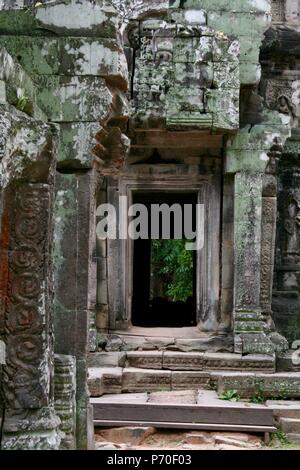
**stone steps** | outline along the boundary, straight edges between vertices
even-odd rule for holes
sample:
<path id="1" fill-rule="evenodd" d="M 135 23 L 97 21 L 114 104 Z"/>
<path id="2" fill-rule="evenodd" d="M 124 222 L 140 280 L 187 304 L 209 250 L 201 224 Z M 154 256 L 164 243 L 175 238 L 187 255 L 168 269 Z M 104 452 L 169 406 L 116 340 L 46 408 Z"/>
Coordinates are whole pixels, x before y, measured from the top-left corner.
<path id="1" fill-rule="evenodd" d="M 243 356 L 240 354 L 227 353 L 191 352 L 157 351 L 128 351 L 130 352 L 90 353 L 88 367 L 119 367 L 161 370 L 196 371 L 212 371 L 216 370 L 260 372 L 271 373 L 275 373 L 275 356 L 263 355 L 251 355 Z"/>
<path id="2" fill-rule="evenodd" d="M 241 373 L 233 372 L 221 372 L 217 374 L 217 389 L 219 394 L 225 393 L 230 390 L 236 390 L 241 398 L 252 398 L 250 397 L 280 399 L 299 398 L 300 396 L 300 372 L 282 372 L 273 374 L 257 373 L 251 373 L 245 372 Z"/>
<path id="3" fill-rule="evenodd" d="M 293 418 L 281 417 L 279 421 L 279 426 L 282 432 L 284 432 L 289 440 L 295 442 L 300 442 L 300 417 L 299 419 Z"/>
<path id="4" fill-rule="evenodd" d="M 188 371 L 159 369 L 145 369 L 130 367 L 119 367 L 101 368 L 95 367 L 89 369 L 89 374 L 88 383 L 92 397 L 98 397 L 105 394 L 167 391 L 204 389 L 209 390 L 215 389 L 221 394 L 235 389 L 241 398 L 249 398 L 253 397 L 264 398 L 296 398 L 300 397 L 300 373 L 290 373 L 236 372 L 203 370 L 196 371 L 186 370 Z"/>
<path id="5" fill-rule="evenodd" d="M 152 392 L 137 394 L 123 394 L 106 396 L 98 398 L 92 398 L 91 403 L 94 410 L 94 426 L 152 426 L 156 428 L 162 427 L 169 429 L 189 429 L 223 431 L 237 431 L 260 432 L 267 433 L 276 431 L 273 416 L 273 410 L 261 405 L 242 402 L 232 402 L 221 400 L 215 391 L 192 390 L 163 392 Z"/>

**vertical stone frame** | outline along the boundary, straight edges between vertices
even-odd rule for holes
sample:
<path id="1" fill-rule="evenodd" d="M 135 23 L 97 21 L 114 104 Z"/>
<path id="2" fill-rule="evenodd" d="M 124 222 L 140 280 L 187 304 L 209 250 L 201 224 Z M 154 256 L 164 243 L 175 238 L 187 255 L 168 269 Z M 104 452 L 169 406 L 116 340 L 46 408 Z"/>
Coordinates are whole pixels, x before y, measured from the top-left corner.
<path id="1" fill-rule="evenodd" d="M 220 176 L 205 176 L 186 173 L 179 171 L 169 175 L 166 167 L 158 165 L 154 167 L 146 167 L 142 174 L 138 175 L 129 172 L 123 176 L 108 179 L 108 202 L 118 208 L 118 197 L 122 195 L 127 196 L 130 205 L 133 192 L 159 192 L 164 191 L 176 193 L 181 192 L 195 192 L 199 203 L 205 203 L 205 244 L 203 249 L 198 252 L 196 265 L 197 273 L 196 287 L 197 305 L 197 320 L 199 328 L 204 331 L 214 332 L 218 330 L 220 318 L 219 291 L 220 265 L 220 242 L 219 238 L 220 228 Z M 109 324 L 111 329 L 128 329 L 131 325 L 132 280 L 133 240 L 108 240 L 108 275 L 109 309 Z"/>

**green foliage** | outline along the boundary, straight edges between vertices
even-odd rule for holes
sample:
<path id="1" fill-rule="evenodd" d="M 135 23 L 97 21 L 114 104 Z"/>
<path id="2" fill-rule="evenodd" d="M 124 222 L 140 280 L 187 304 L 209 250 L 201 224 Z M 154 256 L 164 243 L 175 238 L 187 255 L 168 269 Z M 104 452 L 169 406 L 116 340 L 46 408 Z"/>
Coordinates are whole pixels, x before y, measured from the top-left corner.
<path id="1" fill-rule="evenodd" d="M 252 403 L 261 404 L 265 402 L 265 396 L 263 387 L 261 383 L 256 383 L 255 386 L 255 390 L 256 388 L 255 394 L 251 397 L 250 402 Z"/>
<path id="2" fill-rule="evenodd" d="M 237 391 L 238 390 L 227 390 L 227 391 L 220 395 L 219 398 L 223 400 L 232 401 L 234 401 L 235 402 L 240 400 L 240 397 Z"/>
<path id="3" fill-rule="evenodd" d="M 272 440 L 277 440 L 282 445 L 287 445 L 291 443 L 291 442 L 287 436 L 284 432 L 278 430 L 274 433 L 272 433 Z"/>
<path id="4" fill-rule="evenodd" d="M 185 249 L 185 240 L 152 240 L 152 252 L 153 274 L 161 277 L 162 281 L 166 287 L 166 295 L 173 301 L 186 301 L 187 298 L 193 295 L 193 252 Z"/>
<path id="5" fill-rule="evenodd" d="M 22 93 L 18 98 L 16 103 L 15 105 L 17 109 L 30 115 L 32 112 L 32 105 L 29 99 L 26 95 Z"/>

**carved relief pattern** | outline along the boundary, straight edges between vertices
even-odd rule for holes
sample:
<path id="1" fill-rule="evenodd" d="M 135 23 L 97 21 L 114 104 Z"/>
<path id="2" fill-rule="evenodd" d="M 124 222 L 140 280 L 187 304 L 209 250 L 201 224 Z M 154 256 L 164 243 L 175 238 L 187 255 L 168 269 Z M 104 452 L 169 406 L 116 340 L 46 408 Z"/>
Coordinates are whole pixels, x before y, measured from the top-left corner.
<path id="1" fill-rule="evenodd" d="M 295 264 L 300 262 L 300 191 L 295 191 L 294 193 L 289 195 L 288 202 L 284 214 L 284 221 L 285 239 L 283 255 L 283 261 L 287 263 L 295 263 Z"/>
<path id="2" fill-rule="evenodd" d="M 48 257 L 48 237 L 49 193 L 47 185 L 24 185 L 19 186 L 12 198 L 13 200 L 10 206 L 10 218 L 12 222 L 8 262 L 9 281 L 6 299 L 5 328 L 7 347 L 7 364 L 4 368 L 3 381 L 4 398 L 8 407 L 14 409 L 40 408 L 49 404 L 49 370 L 48 355 L 50 351 L 47 332 L 48 316 L 48 283 L 46 277 Z"/>
<path id="3" fill-rule="evenodd" d="M 273 279 L 273 267 L 275 247 L 276 214 L 276 207 L 277 205 L 276 198 L 272 197 L 264 197 L 262 201 L 262 229 L 261 252 L 261 277 L 260 281 L 261 285 L 260 290 L 260 295 L 261 307 L 265 310 L 271 312 L 272 281 Z"/>
<path id="4" fill-rule="evenodd" d="M 285 20 L 285 0 L 272 0 L 272 20 L 275 22 L 281 22 Z"/>
<path id="5" fill-rule="evenodd" d="M 76 392 L 76 361 L 75 357 L 64 355 L 55 355 L 54 361 L 55 371 L 54 380 L 55 410 L 61 421 L 60 430 L 65 434 L 61 442 L 61 449 L 69 450 L 76 448 L 75 432 L 76 414 L 76 402 L 75 398 Z"/>
<path id="6" fill-rule="evenodd" d="M 266 103 L 269 108 L 276 110 L 283 114 L 290 116 L 291 122 L 292 127 L 297 127 L 299 123 L 300 113 L 300 90 L 299 81 L 290 79 L 282 78 L 283 79 L 271 80 L 267 80 L 266 89 Z"/>

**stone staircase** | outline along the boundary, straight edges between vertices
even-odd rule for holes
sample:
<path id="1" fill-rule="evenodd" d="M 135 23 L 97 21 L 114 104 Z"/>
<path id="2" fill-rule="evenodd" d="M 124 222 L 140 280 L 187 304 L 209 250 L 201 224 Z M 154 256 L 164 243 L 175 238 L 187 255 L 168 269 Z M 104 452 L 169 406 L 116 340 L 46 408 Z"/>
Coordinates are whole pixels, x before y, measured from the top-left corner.
<path id="1" fill-rule="evenodd" d="M 191 429 L 206 429 L 208 424 L 201 424 L 202 414 L 198 417 L 200 421 L 185 423 L 183 408 L 188 405 L 214 408 L 213 416 L 218 416 L 221 421 L 223 430 L 245 430 L 252 432 L 262 429 L 271 429 L 270 424 L 266 427 L 260 426 L 254 428 L 247 416 L 247 408 L 260 407 L 258 420 L 263 418 L 263 410 L 267 408 L 271 412 L 272 429 L 281 429 L 291 441 L 300 441 L 300 401 L 295 401 L 300 395 L 300 371 L 291 371 L 285 372 L 276 366 L 276 356 L 256 355 L 243 355 L 230 353 L 163 351 L 153 351 L 102 352 L 92 353 L 89 358 L 89 374 L 88 383 L 94 412 L 102 419 L 95 421 L 95 426 L 107 426 L 103 421 L 106 412 L 116 418 L 107 420 L 111 426 L 123 425 L 120 416 L 125 413 L 136 416 L 135 405 L 142 407 L 146 417 L 150 404 L 165 404 L 178 407 L 173 421 L 168 420 L 168 428 L 183 427 Z M 239 407 L 241 414 L 239 426 L 224 425 L 227 407 Z M 234 389 L 242 401 L 234 402 L 219 399 L 221 394 L 230 394 Z M 178 413 L 182 415 L 182 423 L 177 422 Z M 210 429 L 218 429 L 218 425 L 210 424 Z M 138 420 L 131 422 L 139 427 L 143 421 L 139 424 Z M 115 406 L 119 408 L 113 412 Z"/>
<path id="2" fill-rule="evenodd" d="M 300 442 L 300 401 L 295 400 L 291 401 L 286 400 L 272 401 L 271 400 L 266 402 L 266 406 L 270 406 L 273 408 L 273 412 L 274 420 L 276 425 L 282 432 L 286 434 L 289 440 L 295 442 Z"/>
<path id="3" fill-rule="evenodd" d="M 236 390 L 241 398 L 261 397 L 266 398 L 300 398 L 300 372 L 276 372 L 275 365 L 275 356 L 255 355 L 242 356 L 238 354 L 226 353 L 190 353 L 166 351 L 130 351 L 128 352 L 92 353 L 89 359 L 89 377 L 88 382 L 92 398 L 108 394 L 189 390 L 215 390 L 219 393 L 225 393 L 230 390 Z"/>

